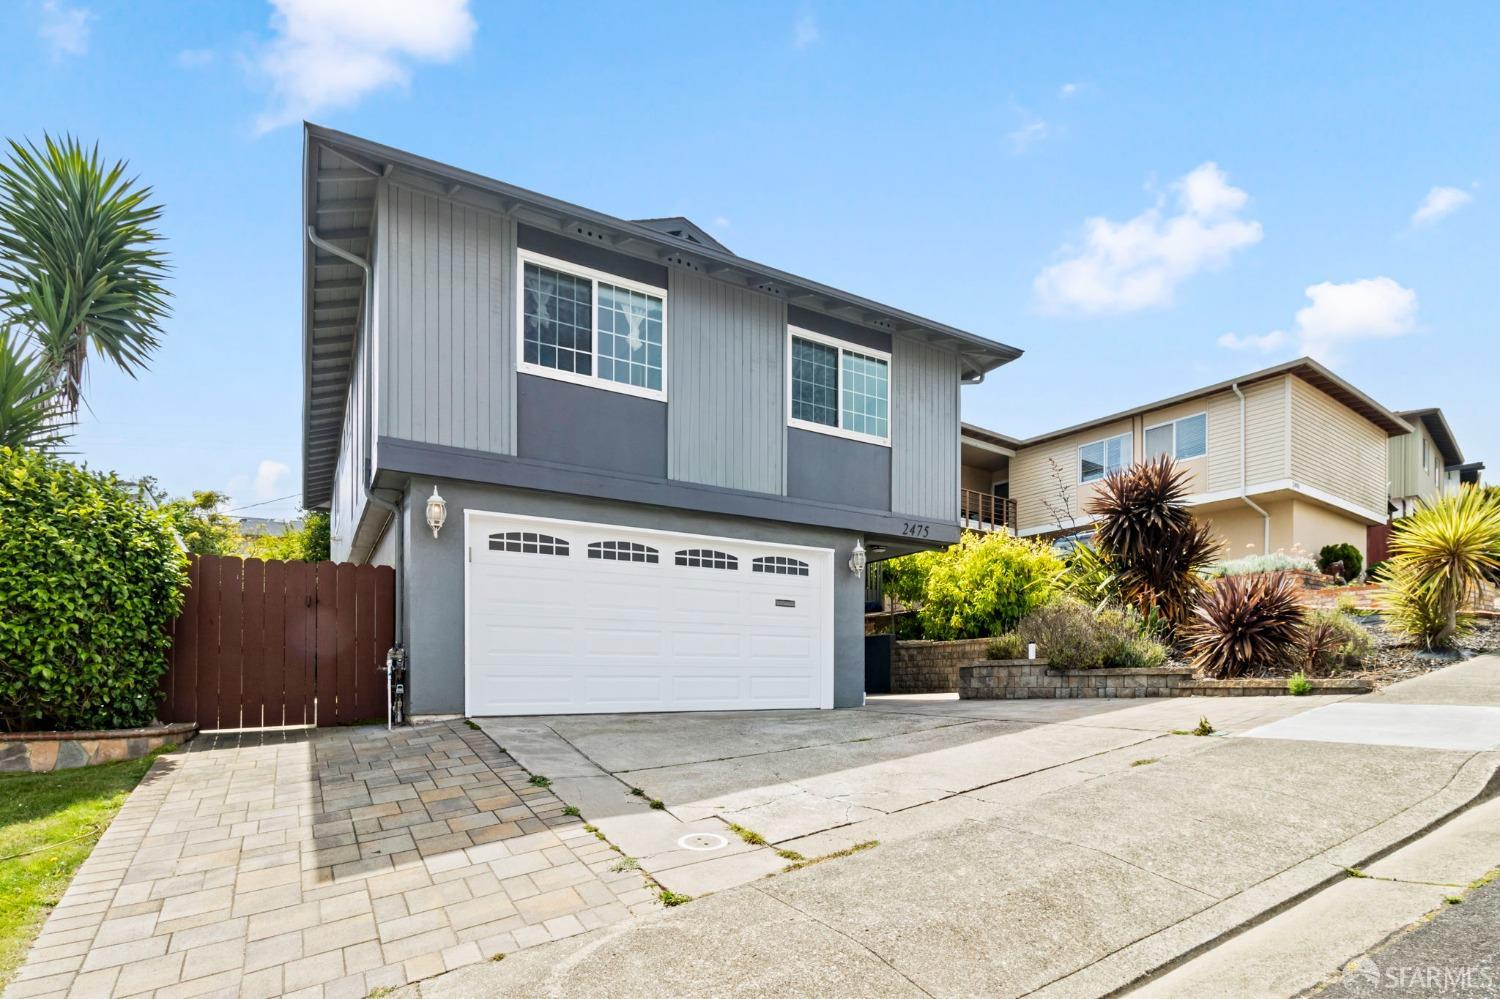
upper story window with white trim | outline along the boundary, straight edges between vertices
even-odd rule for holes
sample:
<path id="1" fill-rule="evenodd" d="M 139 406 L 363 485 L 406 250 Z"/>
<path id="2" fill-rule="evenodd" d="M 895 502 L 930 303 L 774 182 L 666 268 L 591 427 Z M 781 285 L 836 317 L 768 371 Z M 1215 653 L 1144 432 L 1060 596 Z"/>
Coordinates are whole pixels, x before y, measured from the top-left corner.
<path id="1" fill-rule="evenodd" d="M 519 252 L 522 289 L 519 305 L 520 318 L 518 370 L 586 385 L 665 400 L 664 356 L 666 335 L 666 291 L 523 250 Z"/>
<path id="2" fill-rule="evenodd" d="M 1123 471 L 1130 462 L 1132 454 L 1132 435 L 1129 432 L 1079 446 L 1079 482 L 1084 483 L 1096 481 Z"/>
<path id="3" fill-rule="evenodd" d="M 889 353 L 851 344 L 795 327 L 788 327 L 788 425 L 883 445 L 890 444 Z"/>
<path id="4" fill-rule="evenodd" d="M 1206 452 L 1206 414 L 1199 413 L 1173 421 L 1145 428 L 1144 435 L 1145 459 L 1150 460 L 1166 454 L 1177 460 L 1184 460 L 1203 456 Z"/>

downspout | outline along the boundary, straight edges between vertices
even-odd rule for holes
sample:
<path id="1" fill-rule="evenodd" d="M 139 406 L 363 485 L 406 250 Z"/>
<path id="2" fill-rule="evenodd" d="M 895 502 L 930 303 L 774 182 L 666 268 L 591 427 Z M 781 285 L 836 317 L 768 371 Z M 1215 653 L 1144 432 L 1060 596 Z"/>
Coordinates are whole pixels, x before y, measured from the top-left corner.
<path id="1" fill-rule="evenodd" d="M 367 448 L 372 447 L 373 409 L 373 356 L 369 341 L 374 301 L 372 268 L 368 261 L 321 238 L 312 225 L 307 225 L 308 240 L 316 247 L 343 259 L 363 272 L 365 296 L 358 347 L 363 347 L 367 355 L 364 367 L 364 406 L 362 438 Z M 367 457 L 367 468 L 359 471 L 358 476 L 365 499 L 391 514 L 394 532 L 394 558 L 396 578 L 394 601 L 394 628 L 396 657 L 404 662 L 404 525 L 400 501 L 393 502 L 376 494 L 373 487 L 374 463 Z"/>
<path id="2" fill-rule="evenodd" d="M 1239 400 L 1240 418 L 1239 422 L 1240 442 L 1240 498 L 1261 516 L 1263 521 L 1263 554 L 1269 554 L 1270 522 L 1269 514 L 1249 497 L 1247 489 L 1247 450 L 1246 399 L 1237 382 L 1231 384 L 1232 390 Z"/>

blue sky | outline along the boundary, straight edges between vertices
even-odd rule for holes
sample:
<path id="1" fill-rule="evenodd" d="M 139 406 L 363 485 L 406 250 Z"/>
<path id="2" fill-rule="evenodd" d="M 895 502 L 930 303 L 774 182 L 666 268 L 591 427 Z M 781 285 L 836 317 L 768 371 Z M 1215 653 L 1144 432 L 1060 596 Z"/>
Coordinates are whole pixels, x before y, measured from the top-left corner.
<path id="1" fill-rule="evenodd" d="M 176 307 L 160 357 L 138 381 L 96 365 L 78 449 L 90 465 L 159 478 L 170 490 L 227 489 L 248 513 L 291 513 L 300 487 L 299 180 L 302 117 L 625 217 L 688 214 L 738 253 L 1024 348 L 1025 356 L 964 393 L 965 419 L 1023 437 L 1311 352 L 1391 408 L 1443 406 L 1467 455 L 1500 465 L 1497 244 L 1500 215 L 1500 7 L 1454 4 L 1429 13 L 1396 4 L 1256 5 L 508 4 L 437 0 L 424 5 L 348 0 L 132 5 L 91 0 L 29 0 L 1 5 L 5 136 L 69 131 L 128 161 L 165 204 Z"/>

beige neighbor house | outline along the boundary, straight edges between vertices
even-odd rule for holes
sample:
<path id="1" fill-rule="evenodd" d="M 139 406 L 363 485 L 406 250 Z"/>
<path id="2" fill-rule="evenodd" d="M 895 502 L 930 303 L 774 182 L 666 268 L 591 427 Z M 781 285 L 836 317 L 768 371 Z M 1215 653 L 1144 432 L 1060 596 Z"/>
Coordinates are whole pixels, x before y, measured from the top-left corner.
<path id="1" fill-rule="evenodd" d="M 1365 551 L 1367 527 L 1388 520 L 1391 441 L 1414 433 L 1411 425 L 1320 364 L 1305 357 L 1023 441 L 967 426 L 962 429 L 962 507 L 999 522 L 990 527 L 1025 536 L 1064 536 L 1087 529 L 1093 519 L 1084 511 L 1103 478 L 1138 461 L 1169 454 L 1188 472 L 1195 514 L 1210 521 L 1225 545 L 1224 559 L 1272 551 L 1315 555 L 1325 544 L 1347 542 Z M 994 503 L 967 501 L 986 485 Z"/>
<path id="2" fill-rule="evenodd" d="M 1413 428 L 1411 433 L 1389 439 L 1390 502 L 1395 516 L 1407 516 L 1420 506 L 1463 484 L 1477 484 L 1485 465 L 1477 461 L 1466 462 L 1455 437 L 1440 408 L 1399 411 L 1397 415 Z"/>

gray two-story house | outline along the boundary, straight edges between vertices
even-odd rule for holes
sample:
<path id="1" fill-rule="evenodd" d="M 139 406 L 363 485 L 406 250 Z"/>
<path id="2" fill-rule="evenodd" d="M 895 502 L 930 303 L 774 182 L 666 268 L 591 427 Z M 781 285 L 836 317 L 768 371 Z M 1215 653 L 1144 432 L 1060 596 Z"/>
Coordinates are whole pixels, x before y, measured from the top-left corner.
<path id="1" fill-rule="evenodd" d="M 395 566 L 397 634 L 408 653 L 412 713 L 504 714 L 828 707 L 861 704 L 864 688 L 862 563 L 958 538 L 960 386 L 1019 356 L 1017 349 L 741 258 L 684 218 L 626 221 L 345 134 L 307 126 L 304 161 L 304 495 L 308 507 L 331 509 L 334 559 Z M 430 527 L 439 500 L 445 514 L 440 530 Z"/>

